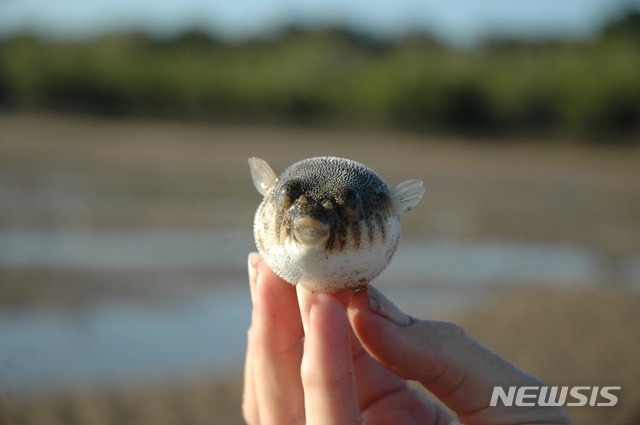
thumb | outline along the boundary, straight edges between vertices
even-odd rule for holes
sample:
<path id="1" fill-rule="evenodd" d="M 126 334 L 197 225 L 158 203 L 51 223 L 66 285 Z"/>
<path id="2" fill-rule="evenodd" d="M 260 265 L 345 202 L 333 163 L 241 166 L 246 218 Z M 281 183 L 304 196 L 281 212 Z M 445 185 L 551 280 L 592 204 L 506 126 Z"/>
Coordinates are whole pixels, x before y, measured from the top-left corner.
<path id="1" fill-rule="evenodd" d="M 539 381 L 516 368 L 506 361 L 477 342 L 460 327 L 452 323 L 416 319 L 406 315 L 376 289 L 370 286 L 366 290 L 355 293 L 349 306 L 349 318 L 355 333 L 369 354 L 390 370 L 404 379 L 418 381 L 450 408 L 457 413 L 462 423 L 495 423 L 499 417 L 501 423 L 521 423 L 525 421 L 535 422 L 542 419 L 552 423 L 569 423 L 563 408 L 542 408 L 538 409 L 498 406 L 490 407 L 491 395 L 495 386 L 540 386 Z"/>

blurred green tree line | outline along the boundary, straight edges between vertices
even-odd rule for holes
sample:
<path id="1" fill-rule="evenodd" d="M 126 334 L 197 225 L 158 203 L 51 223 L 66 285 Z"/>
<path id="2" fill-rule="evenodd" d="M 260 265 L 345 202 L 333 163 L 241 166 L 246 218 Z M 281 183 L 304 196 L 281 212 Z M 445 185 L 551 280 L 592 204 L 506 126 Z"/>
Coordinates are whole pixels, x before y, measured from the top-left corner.
<path id="1" fill-rule="evenodd" d="M 468 50 L 450 48 L 421 33 L 391 42 L 337 28 L 317 31 L 289 30 L 277 38 L 225 43 L 196 30 L 170 39 L 160 40 L 138 34 L 114 35 L 83 42 L 47 41 L 28 36 L 19 36 L 0 42 L 0 108 L 6 110 L 52 109 L 119 115 L 294 124 L 376 125 L 407 129 L 512 136 L 550 136 L 602 140 L 613 143 L 637 141 L 640 134 L 640 14 L 634 12 L 606 27 L 597 40 L 566 42 L 533 42 L 494 40 Z"/>

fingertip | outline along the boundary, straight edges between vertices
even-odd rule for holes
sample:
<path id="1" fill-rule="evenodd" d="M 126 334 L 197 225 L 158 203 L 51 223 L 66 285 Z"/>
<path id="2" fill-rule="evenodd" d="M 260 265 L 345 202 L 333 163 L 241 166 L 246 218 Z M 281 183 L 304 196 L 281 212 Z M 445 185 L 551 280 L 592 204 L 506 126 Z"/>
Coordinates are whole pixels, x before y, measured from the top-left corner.
<path id="1" fill-rule="evenodd" d="M 273 271 L 268 264 L 260 255 L 251 255 L 256 253 L 249 254 L 250 270 L 252 266 L 257 272 L 256 286 L 265 286 L 274 287 L 275 290 L 280 290 L 294 292 L 293 286 L 284 280 Z M 252 260 L 257 262 L 251 263 Z"/>
<path id="2" fill-rule="evenodd" d="M 260 303 L 266 293 L 271 293 L 274 291 L 278 294 L 289 292 L 293 292 L 292 286 L 286 282 L 279 276 L 273 272 L 267 263 L 258 252 L 250 252 L 247 258 L 247 267 L 249 274 L 249 288 L 251 292 L 251 301 L 254 308 L 256 303 Z"/>
<path id="3" fill-rule="evenodd" d="M 262 259 L 259 253 L 255 252 L 251 252 L 248 256 L 247 263 L 249 280 L 250 292 L 252 304 L 255 304 L 256 296 L 256 287 L 259 275 L 258 266 Z"/>
<path id="4" fill-rule="evenodd" d="M 302 310 L 308 310 L 309 308 L 310 299 L 313 293 L 308 287 L 300 283 L 295 286 L 298 300 Z"/>
<path id="5" fill-rule="evenodd" d="M 296 286 L 296 291 L 303 327 L 305 335 L 309 333 L 309 315 L 311 307 L 311 297 L 313 296 L 313 292 L 307 287 L 299 283 Z"/>
<path id="6" fill-rule="evenodd" d="M 370 287 L 368 291 L 369 301 L 369 306 L 372 311 L 399 326 L 406 327 L 412 323 L 412 318 L 406 314 L 379 291 L 375 287 Z"/>
<path id="7" fill-rule="evenodd" d="M 255 268 L 262 259 L 261 255 L 257 252 L 250 252 L 248 256 L 248 262 L 250 266 Z"/>
<path id="8" fill-rule="evenodd" d="M 294 287 L 275 274 L 264 260 L 260 259 L 255 265 L 256 275 L 255 282 L 251 285 L 254 317 L 266 324 L 271 324 L 277 322 L 284 322 L 280 326 L 284 326 L 288 329 L 293 329 L 302 331 L 302 327 L 300 323 L 300 315 Z M 251 259 L 257 259 L 255 256 Z M 253 266 L 250 265 L 250 271 Z"/>
<path id="9" fill-rule="evenodd" d="M 371 311 L 370 310 L 369 302 L 368 287 L 354 292 L 347 307 L 347 311 L 348 317 L 354 331 L 356 331 L 356 329 L 363 320 L 366 320 L 366 316 L 370 315 Z"/>
<path id="10" fill-rule="evenodd" d="M 394 326 L 407 327 L 413 322 L 413 318 L 406 314 L 378 290 L 374 287 L 370 285 L 364 290 L 355 291 L 349 305 L 349 309 L 356 313 L 373 313 L 379 317 L 391 322 Z"/>
<path id="11" fill-rule="evenodd" d="M 322 293 L 314 293 L 309 297 L 308 324 L 308 331 L 305 337 L 303 358 L 301 368 L 301 376 L 304 390 L 308 424 L 325 424 L 356 423 L 359 412 L 353 369 L 349 324 L 344 307 L 338 296 Z"/>

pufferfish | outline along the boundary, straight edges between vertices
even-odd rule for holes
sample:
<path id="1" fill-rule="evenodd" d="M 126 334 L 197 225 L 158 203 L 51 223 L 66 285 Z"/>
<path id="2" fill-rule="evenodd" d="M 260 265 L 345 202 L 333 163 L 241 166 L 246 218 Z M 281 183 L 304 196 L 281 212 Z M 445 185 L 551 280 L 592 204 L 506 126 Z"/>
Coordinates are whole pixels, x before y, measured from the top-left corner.
<path id="1" fill-rule="evenodd" d="M 371 169 L 353 160 L 335 157 L 314 157 L 297 162 L 290 166 L 278 177 L 264 159 L 249 158 L 252 179 L 256 188 L 264 197 L 256 212 L 254 222 L 254 237 L 259 253 L 275 273 L 290 284 L 301 284 L 313 292 L 335 293 L 364 287 L 388 265 L 397 248 L 401 231 L 400 216 L 417 205 L 425 191 L 421 180 L 407 180 L 391 188 Z"/>

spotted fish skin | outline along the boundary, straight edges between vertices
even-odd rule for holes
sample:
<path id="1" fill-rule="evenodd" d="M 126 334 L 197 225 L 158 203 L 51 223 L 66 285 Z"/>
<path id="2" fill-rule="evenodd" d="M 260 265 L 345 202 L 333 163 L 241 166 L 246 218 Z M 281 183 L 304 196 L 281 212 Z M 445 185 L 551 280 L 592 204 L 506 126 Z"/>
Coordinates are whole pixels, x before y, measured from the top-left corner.
<path id="1" fill-rule="evenodd" d="M 410 181 L 408 186 L 415 192 L 409 200 L 406 188 L 396 193 L 371 169 L 355 161 L 334 157 L 317 157 L 303 160 L 290 166 L 277 178 L 265 161 L 250 159 L 255 186 L 265 196 L 254 218 L 254 236 L 259 252 L 276 274 L 291 284 L 303 284 L 313 291 L 333 293 L 365 286 L 386 267 L 396 250 L 400 234 L 400 215 L 418 202 L 423 193 L 422 182 Z"/>

